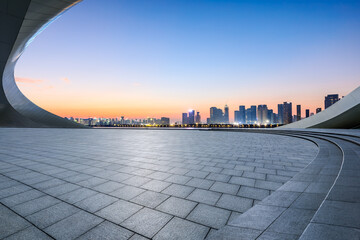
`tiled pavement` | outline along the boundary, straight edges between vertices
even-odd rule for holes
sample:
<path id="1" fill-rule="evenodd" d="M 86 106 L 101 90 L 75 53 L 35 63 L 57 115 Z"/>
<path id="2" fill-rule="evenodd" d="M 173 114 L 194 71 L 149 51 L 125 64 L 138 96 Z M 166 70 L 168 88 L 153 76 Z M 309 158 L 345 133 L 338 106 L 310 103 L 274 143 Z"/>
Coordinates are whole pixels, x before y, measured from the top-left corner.
<path id="1" fill-rule="evenodd" d="M 263 134 L 199 131 L 168 130 L 64 129 L 3 129 L 0 133 L 0 238 L 27 239 L 72 239 L 76 238 L 87 239 L 203 239 L 212 231 L 221 228 L 279 188 L 313 160 L 318 152 L 317 146 L 311 142 L 292 137 Z"/>

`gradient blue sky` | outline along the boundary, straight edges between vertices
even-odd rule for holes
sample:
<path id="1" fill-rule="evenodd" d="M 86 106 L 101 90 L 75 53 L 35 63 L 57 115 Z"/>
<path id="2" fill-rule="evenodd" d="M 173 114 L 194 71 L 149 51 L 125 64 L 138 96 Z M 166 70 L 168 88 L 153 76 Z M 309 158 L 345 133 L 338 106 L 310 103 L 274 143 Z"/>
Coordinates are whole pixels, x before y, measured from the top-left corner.
<path id="1" fill-rule="evenodd" d="M 284 101 L 292 101 L 294 105 L 299 104 L 314 111 L 316 107 L 323 107 L 324 95 L 331 93 L 345 95 L 360 85 L 360 1 L 246 1 L 142 0 L 85 0 L 64 14 L 35 39 L 18 62 L 15 75 L 19 78 L 19 87 L 30 99 L 44 108 L 62 116 L 97 116 L 112 117 L 124 115 L 128 117 L 169 116 L 174 119 L 180 119 L 181 113 L 190 108 L 199 110 L 203 118 L 207 117 L 211 106 L 223 107 L 226 103 L 230 106 L 231 118 L 237 105 L 267 104 L 272 108 Z"/>

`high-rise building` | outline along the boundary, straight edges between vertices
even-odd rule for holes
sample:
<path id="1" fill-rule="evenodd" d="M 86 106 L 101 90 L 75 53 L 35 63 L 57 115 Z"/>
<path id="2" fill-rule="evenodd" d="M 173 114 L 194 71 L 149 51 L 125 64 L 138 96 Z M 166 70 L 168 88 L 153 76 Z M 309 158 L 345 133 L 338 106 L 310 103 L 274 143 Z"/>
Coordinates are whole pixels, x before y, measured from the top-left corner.
<path id="1" fill-rule="evenodd" d="M 161 124 L 164 125 L 170 125 L 170 118 L 165 117 L 161 117 Z"/>
<path id="2" fill-rule="evenodd" d="M 320 108 L 316 108 L 316 113 L 318 113 L 322 111 L 322 109 Z"/>
<path id="3" fill-rule="evenodd" d="M 284 124 L 284 105 L 282 104 L 278 104 L 278 123 L 280 124 Z"/>
<path id="4" fill-rule="evenodd" d="M 335 103 L 340 100 L 339 97 L 339 95 L 337 94 L 330 94 L 326 96 L 325 95 L 325 99 L 324 101 L 325 105 L 325 109 L 326 109 Z"/>
<path id="5" fill-rule="evenodd" d="M 292 103 L 290 102 L 284 102 L 283 105 L 284 106 L 283 109 L 283 122 L 284 124 L 288 124 L 292 122 Z"/>
<path id="6" fill-rule="evenodd" d="M 257 107 L 254 105 L 252 105 L 251 108 L 251 119 L 252 123 L 255 123 L 257 120 Z"/>
<path id="7" fill-rule="evenodd" d="M 274 122 L 274 114 L 272 109 L 268 109 L 268 117 L 267 115 L 268 122 L 269 124 L 273 124 Z"/>
<path id="8" fill-rule="evenodd" d="M 200 124 L 201 122 L 201 117 L 198 111 L 195 118 L 195 123 Z"/>
<path id="9" fill-rule="evenodd" d="M 306 117 L 307 119 L 310 115 L 310 110 L 308 109 L 306 109 Z"/>
<path id="10" fill-rule="evenodd" d="M 211 124 L 215 124 L 224 123 L 224 115 L 222 109 L 219 109 L 215 107 L 211 107 L 210 110 L 210 122 Z"/>
<path id="11" fill-rule="evenodd" d="M 189 110 L 189 115 L 188 119 L 190 120 L 188 120 L 189 124 L 195 124 L 195 110 Z"/>
<path id="12" fill-rule="evenodd" d="M 228 124 L 229 122 L 229 107 L 226 105 L 225 104 L 224 111 L 224 123 Z"/>
<path id="13" fill-rule="evenodd" d="M 240 107 L 239 105 L 239 117 L 240 123 L 244 123 L 246 122 L 245 111 L 245 106 L 241 105 Z"/>
<path id="14" fill-rule="evenodd" d="M 258 105 L 258 112 L 257 110 L 258 122 L 260 124 L 266 124 L 268 119 L 268 112 L 267 105 Z"/>
<path id="15" fill-rule="evenodd" d="M 182 113 L 182 124 L 189 124 L 189 120 L 188 115 L 187 113 Z"/>
<path id="16" fill-rule="evenodd" d="M 234 123 L 240 123 L 240 111 L 236 110 L 234 112 Z"/>
<path id="17" fill-rule="evenodd" d="M 297 121 L 301 120 L 301 105 L 297 105 L 297 109 L 296 120 Z"/>

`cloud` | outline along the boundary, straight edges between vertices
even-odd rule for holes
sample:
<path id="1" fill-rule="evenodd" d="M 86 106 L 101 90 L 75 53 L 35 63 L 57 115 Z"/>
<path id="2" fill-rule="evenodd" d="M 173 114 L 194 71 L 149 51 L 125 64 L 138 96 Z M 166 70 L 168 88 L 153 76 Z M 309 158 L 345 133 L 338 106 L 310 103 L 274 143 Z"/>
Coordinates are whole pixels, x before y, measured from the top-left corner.
<path id="1" fill-rule="evenodd" d="M 66 77 L 60 79 L 62 80 L 62 81 L 66 83 L 70 83 L 70 80 Z"/>
<path id="2" fill-rule="evenodd" d="M 23 83 L 36 84 L 40 84 L 44 82 L 43 80 L 37 79 L 25 78 L 19 77 L 15 77 L 15 81 L 18 83 Z"/>

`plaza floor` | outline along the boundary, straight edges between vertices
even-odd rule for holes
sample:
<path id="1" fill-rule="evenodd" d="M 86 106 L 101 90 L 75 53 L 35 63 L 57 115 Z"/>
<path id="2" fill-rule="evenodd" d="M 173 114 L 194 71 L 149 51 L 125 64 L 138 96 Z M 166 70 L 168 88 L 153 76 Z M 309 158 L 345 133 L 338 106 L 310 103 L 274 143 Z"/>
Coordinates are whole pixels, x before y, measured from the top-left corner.
<path id="1" fill-rule="evenodd" d="M 246 225 L 248 213 L 257 208 L 265 208 L 273 195 L 279 202 L 290 195 L 276 198 L 277 194 L 304 171 L 309 168 L 322 153 L 321 143 L 325 146 L 325 142 L 316 142 L 305 136 L 299 137 L 261 133 L 183 130 L 91 129 L 17 129 L 1 128 L 0 133 L 0 239 L 11 239 L 189 239 L 254 239 L 260 236 L 269 236 L 265 239 L 274 239 L 274 233 L 286 234 L 279 230 L 281 224 L 286 224 L 286 218 L 291 218 L 290 206 L 282 206 L 285 218 L 271 226 L 272 231 L 266 232 Z M 317 191 L 319 206 L 298 213 L 309 223 L 327 193 Z M 296 233 L 287 233 L 287 237 L 298 238 L 304 230 L 305 226 Z M 239 229 L 250 230 L 255 233 L 247 236 L 238 233 Z M 300 193 L 293 196 L 293 202 L 300 197 Z M 337 157 L 334 161 L 334 169 L 338 168 Z M 337 156 L 338 152 L 335 148 L 331 150 Z"/>

